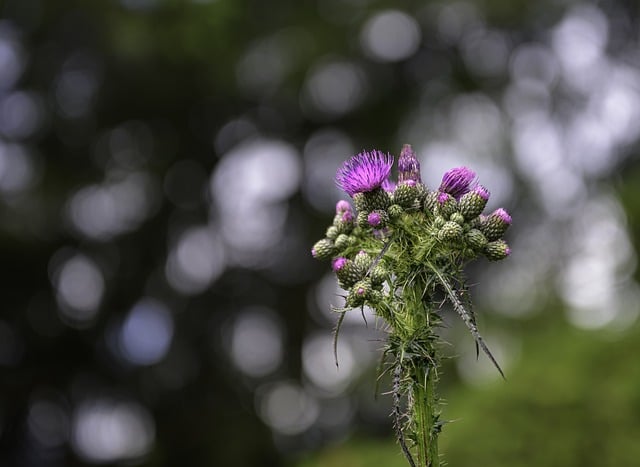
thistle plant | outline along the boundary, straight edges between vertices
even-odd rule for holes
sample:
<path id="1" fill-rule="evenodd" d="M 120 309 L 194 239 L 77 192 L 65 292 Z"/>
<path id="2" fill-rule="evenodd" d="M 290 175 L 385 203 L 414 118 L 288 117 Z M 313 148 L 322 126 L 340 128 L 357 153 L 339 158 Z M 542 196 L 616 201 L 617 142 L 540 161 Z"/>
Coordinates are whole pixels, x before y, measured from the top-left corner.
<path id="1" fill-rule="evenodd" d="M 340 327 L 347 311 L 368 306 L 382 322 L 386 337 L 380 374 L 390 373 L 392 378 L 393 420 L 399 444 L 411 467 L 436 467 L 440 465 L 437 439 L 443 425 L 439 399 L 436 389 L 440 371 L 440 340 L 438 329 L 442 322 L 440 312 L 443 301 L 448 301 L 467 327 L 475 341 L 477 354 L 481 348 L 503 377 L 503 372 L 479 332 L 464 281 L 464 265 L 482 255 L 492 261 L 504 260 L 510 253 L 509 245 L 501 238 L 511 223 L 511 217 L 503 208 L 486 215 L 482 213 L 489 198 L 489 191 L 475 181 L 475 173 L 467 167 L 453 168 L 445 173 L 438 188 L 431 190 L 422 183 L 419 162 L 410 145 L 404 145 L 399 158 L 397 184 L 390 180 L 394 157 L 379 151 L 363 152 L 346 161 L 337 171 L 336 184 L 351 197 L 355 210 L 347 200 L 337 202 L 335 216 L 324 237 L 313 246 L 311 255 L 320 260 L 329 260 L 339 284 L 346 292 L 344 306 L 333 309 L 339 314 L 334 339 L 334 352 L 337 364 L 336 344 Z"/>

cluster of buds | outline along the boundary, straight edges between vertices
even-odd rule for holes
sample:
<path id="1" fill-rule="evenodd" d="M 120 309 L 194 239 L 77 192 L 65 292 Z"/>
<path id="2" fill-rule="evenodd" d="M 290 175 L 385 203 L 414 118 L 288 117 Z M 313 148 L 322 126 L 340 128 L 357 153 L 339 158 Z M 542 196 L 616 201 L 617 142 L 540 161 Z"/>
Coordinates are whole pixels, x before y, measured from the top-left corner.
<path id="1" fill-rule="evenodd" d="M 394 160 L 392 156 L 379 151 L 363 152 L 348 160 L 338 171 L 336 178 L 337 185 L 350 195 L 356 208 L 356 215 L 349 202 L 342 200 L 337 203 L 335 217 L 325 236 L 312 247 L 312 255 L 319 260 L 333 260 L 332 266 L 342 287 L 349 291 L 347 306 L 358 306 L 366 300 L 375 303 L 381 286 L 380 277 L 384 277 L 383 266 L 378 266 L 375 276 L 370 268 L 375 258 L 374 251 L 366 252 L 366 242 L 360 241 L 365 236 L 383 237 L 392 233 L 410 218 L 420 223 L 425 235 L 429 235 L 462 258 L 472 259 L 481 254 L 493 262 L 506 258 L 510 253 L 510 248 L 502 237 L 511 223 L 511 217 L 502 207 L 487 215 L 483 211 L 489 198 L 489 190 L 475 182 L 475 172 L 465 167 L 457 167 L 446 172 L 439 187 L 431 191 L 422 183 L 419 162 L 410 145 L 404 145 L 398 161 L 398 175 L 397 184 L 393 184 L 389 178 Z"/>

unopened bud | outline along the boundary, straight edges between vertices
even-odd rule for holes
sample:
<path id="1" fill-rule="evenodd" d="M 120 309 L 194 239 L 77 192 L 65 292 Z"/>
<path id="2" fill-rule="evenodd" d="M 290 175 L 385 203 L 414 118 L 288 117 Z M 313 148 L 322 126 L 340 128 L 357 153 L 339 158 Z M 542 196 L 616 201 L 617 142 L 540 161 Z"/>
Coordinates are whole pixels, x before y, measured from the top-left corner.
<path id="1" fill-rule="evenodd" d="M 486 205 L 490 195 L 488 190 L 480 185 L 476 185 L 472 190 L 461 197 L 459 201 L 459 208 L 460 212 L 464 217 L 465 219 L 470 220 L 481 214 Z"/>
<path id="2" fill-rule="evenodd" d="M 326 238 L 316 242 L 311 251 L 313 257 L 320 260 L 330 259 L 336 252 L 336 249 L 333 242 L 330 239 Z"/>
<path id="3" fill-rule="evenodd" d="M 470 248 L 471 248 L 475 251 L 482 251 L 486 246 L 488 242 L 486 238 L 482 232 L 477 229 L 472 228 L 466 233 L 465 237 L 466 241 Z"/>
<path id="4" fill-rule="evenodd" d="M 342 251 L 343 250 L 348 246 L 349 246 L 350 241 L 349 240 L 349 236 L 345 234 L 339 234 L 335 241 L 335 247 L 338 251 Z"/>
<path id="5" fill-rule="evenodd" d="M 353 261 L 340 256 L 334 260 L 332 264 L 332 268 L 336 274 L 342 287 L 346 289 L 349 288 L 358 281 L 365 275 L 366 271 L 357 266 Z"/>
<path id="6" fill-rule="evenodd" d="M 388 222 L 388 216 L 386 212 L 381 210 L 373 210 L 367 217 L 367 221 L 370 226 L 376 229 L 380 229 L 386 226 Z"/>
<path id="7" fill-rule="evenodd" d="M 500 239 L 501 240 L 490 241 L 486 246 L 484 252 L 485 256 L 491 261 L 497 261 L 502 260 L 509 256 L 511 251 L 509 246 L 505 241 Z"/>
<path id="8" fill-rule="evenodd" d="M 505 209 L 499 208 L 483 220 L 479 226 L 480 229 L 485 235 L 489 241 L 496 240 L 502 237 L 506 230 L 511 225 L 512 219 Z"/>
<path id="9" fill-rule="evenodd" d="M 441 192 L 437 195 L 437 199 L 436 208 L 437 212 L 446 219 L 450 218 L 453 213 L 457 211 L 457 203 L 454 197 L 447 193 Z"/>
<path id="10" fill-rule="evenodd" d="M 410 144 L 405 144 L 402 149 L 398 161 L 398 184 L 407 181 L 412 181 L 416 183 L 421 183 L 420 164 Z"/>
<path id="11" fill-rule="evenodd" d="M 438 238 L 442 241 L 453 241 L 457 240 L 461 238 L 463 233 L 463 229 L 458 223 L 450 221 L 446 221 L 443 225 L 438 232 Z"/>
<path id="12" fill-rule="evenodd" d="M 413 207 L 415 201 L 419 195 L 419 191 L 415 183 L 412 179 L 407 181 L 399 184 L 396 188 L 393 194 L 393 202 L 398 205 L 407 208 Z"/>

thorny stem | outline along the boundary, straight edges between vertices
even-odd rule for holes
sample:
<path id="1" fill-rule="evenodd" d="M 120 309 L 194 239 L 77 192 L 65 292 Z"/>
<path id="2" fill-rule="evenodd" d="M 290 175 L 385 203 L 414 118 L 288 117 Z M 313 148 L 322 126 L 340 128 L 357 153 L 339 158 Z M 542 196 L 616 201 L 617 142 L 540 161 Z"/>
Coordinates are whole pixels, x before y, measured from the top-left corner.
<path id="1" fill-rule="evenodd" d="M 408 409 L 409 423 L 407 427 L 412 436 L 416 452 L 417 464 L 403 446 L 404 439 L 399 436 L 400 443 L 410 464 L 422 467 L 439 467 L 438 451 L 439 417 L 439 402 L 436 390 L 438 375 L 438 362 L 436 348 L 437 339 L 434 330 L 437 323 L 437 316 L 433 313 L 423 295 L 425 290 L 424 279 L 416 276 L 412 282 L 405 285 L 402 294 L 405 307 L 392 333 L 394 335 L 390 342 L 395 342 L 398 348 L 392 349 L 396 359 L 396 368 L 401 367 L 408 394 Z"/>
<path id="2" fill-rule="evenodd" d="M 438 439 L 439 429 L 437 425 L 438 420 L 437 397 L 435 390 L 435 385 L 437 377 L 436 372 L 433 367 L 414 367 L 412 376 L 414 389 L 413 402 L 413 421 L 417 438 L 417 445 L 419 465 L 427 467 L 439 467 L 438 446 Z"/>

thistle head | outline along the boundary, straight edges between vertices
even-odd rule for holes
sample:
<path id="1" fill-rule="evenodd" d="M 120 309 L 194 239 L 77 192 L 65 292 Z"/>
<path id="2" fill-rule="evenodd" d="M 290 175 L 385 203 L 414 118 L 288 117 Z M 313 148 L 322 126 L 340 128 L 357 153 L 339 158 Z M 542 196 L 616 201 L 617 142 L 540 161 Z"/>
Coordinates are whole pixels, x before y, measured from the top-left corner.
<path id="1" fill-rule="evenodd" d="M 382 219 L 381 215 L 377 212 L 371 212 L 368 216 L 368 222 L 370 226 L 375 227 L 379 226 L 381 224 L 382 220 Z"/>
<path id="2" fill-rule="evenodd" d="M 329 238 L 325 238 L 316 242 L 311 251 L 313 258 L 321 260 L 330 259 L 333 254 L 336 253 L 335 245 Z"/>
<path id="3" fill-rule="evenodd" d="M 344 268 L 347 263 L 347 259 L 343 257 L 337 257 L 339 258 L 335 258 L 332 262 L 332 271 L 337 272 Z"/>
<path id="4" fill-rule="evenodd" d="M 485 256 L 491 261 L 497 261 L 502 260 L 506 258 L 511 254 L 511 250 L 507 243 L 500 239 L 493 241 L 489 242 L 485 247 L 484 252 Z"/>
<path id="5" fill-rule="evenodd" d="M 461 167 L 453 168 L 446 172 L 443 176 L 439 191 L 449 194 L 455 198 L 458 199 L 470 190 L 470 186 L 476 175 L 472 170 L 463 166 Z"/>
<path id="6" fill-rule="evenodd" d="M 381 187 L 385 192 L 391 193 L 395 190 L 396 186 L 396 184 L 389 179 L 387 178 L 382 182 Z"/>
<path id="7" fill-rule="evenodd" d="M 369 192 L 381 187 L 388 177 L 392 167 L 394 160 L 391 155 L 382 153 L 381 151 L 373 150 L 374 151 L 360 153 L 347 160 L 339 169 L 336 176 L 336 182 L 338 186 L 352 197 L 356 194 Z"/>
<path id="8" fill-rule="evenodd" d="M 468 220 L 471 220 L 481 214 L 486 205 L 490 195 L 488 190 L 484 187 L 480 185 L 476 185 L 467 193 L 462 196 L 459 201 L 460 209 L 461 214 Z"/>
<path id="9" fill-rule="evenodd" d="M 479 225 L 480 229 L 490 241 L 500 239 L 512 222 L 512 218 L 502 207 L 493 212 L 488 216 L 484 217 Z"/>
<path id="10" fill-rule="evenodd" d="M 512 224 L 512 219 L 511 217 L 506 210 L 502 208 L 498 208 L 490 215 L 496 217 L 500 219 L 501 222 L 508 226 Z"/>
<path id="11" fill-rule="evenodd" d="M 410 144 L 405 144 L 402 148 L 398 162 L 398 167 L 399 171 L 398 176 L 398 183 L 413 181 L 414 183 L 421 183 L 420 164 Z"/>
<path id="12" fill-rule="evenodd" d="M 345 200 L 339 200 L 336 205 L 336 214 L 340 214 L 346 212 L 351 211 L 351 206 L 349 202 Z"/>

